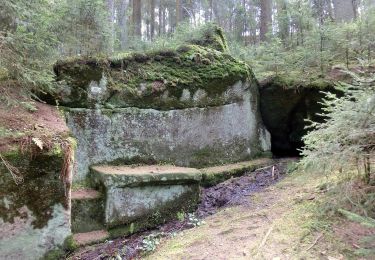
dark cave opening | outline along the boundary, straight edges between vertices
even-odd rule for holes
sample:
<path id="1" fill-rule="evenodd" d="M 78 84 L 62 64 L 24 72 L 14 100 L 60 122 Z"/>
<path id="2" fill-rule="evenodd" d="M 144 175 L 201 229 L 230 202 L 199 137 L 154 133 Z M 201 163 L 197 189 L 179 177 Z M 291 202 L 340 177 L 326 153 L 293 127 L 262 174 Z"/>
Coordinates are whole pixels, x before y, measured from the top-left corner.
<path id="1" fill-rule="evenodd" d="M 320 121 L 324 120 L 323 111 L 323 106 L 321 103 L 325 95 L 322 91 L 322 89 L 309 87 L 289 88 L 271 82 L 260 87 L 260 107 L 263 121 L 271 135 L 271 151 L 275 157 L 300 156 L 300 150 L 304 145 L 302 138 L 308 131 L 305 127 L 310 124 L 305 120 Z M 326 87 L 323 91 L 338 92 L 332 87 Z"/>

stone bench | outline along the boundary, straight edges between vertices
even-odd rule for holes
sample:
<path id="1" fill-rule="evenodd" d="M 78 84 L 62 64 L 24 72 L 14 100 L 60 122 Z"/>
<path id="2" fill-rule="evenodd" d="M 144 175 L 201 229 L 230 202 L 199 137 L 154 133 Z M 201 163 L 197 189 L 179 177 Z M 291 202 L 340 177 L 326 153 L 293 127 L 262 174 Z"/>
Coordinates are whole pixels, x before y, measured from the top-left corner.
<path id="1" fill-rule="evenodd" d="M 105 199 L 104 214 L 104 223 L 109 230 L 112 236 L 129 234 L 141 229 L 153 227 L 168 220 L 175 218 L 178 212 L 189 212 L 194 210 L 199 200 L 200 192 L 199 182 L 201 181 L 202 175 L 200 171 L 192 168 L 178 167 L 167 165 L 154 165 L 150 166 L 93 166 L 91 169 L 91 176 L 96 187 L 103 191 Z"/>

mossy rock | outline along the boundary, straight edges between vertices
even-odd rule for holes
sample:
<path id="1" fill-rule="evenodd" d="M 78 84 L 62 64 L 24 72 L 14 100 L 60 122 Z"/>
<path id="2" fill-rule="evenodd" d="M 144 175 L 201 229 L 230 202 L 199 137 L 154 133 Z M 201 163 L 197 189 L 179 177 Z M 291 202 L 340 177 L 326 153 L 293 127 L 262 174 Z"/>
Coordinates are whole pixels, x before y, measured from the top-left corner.
<path id="1" fill-rule="evenodd" d="M 235 102 L 241 99 L 241 94 L 232 94 L 231 89 L 237 82 L 249 82 L 255 86 L 255 79 L 249 66 L 245 63 L 236 59 L 224 52 L 227 48 L 225 39 L 220 28 L 216 28 L 214 33 L 210 32 L 204 33 L 202 39 L 193 39 L 175 50 L 168 49 L 143 53 L 125 53 L 114 58 L 76 58 L 57 62 L 54 68 L 60 88 L 55 98 L 64 106 L 88 108 L 102 106 L 108 108 L 131 107 L 163 109 L 175 109 L 193 107 L 201 107 L 221 105 Z"/>
<path id="2" fill-rule="evenodd" d="M 13 151 L 2 155 L 5 161 L 15 167 L 20 172 L 18 176 L 23 178 L 23 182 L 17 185 L 3 162 L 0 163 L 0 171 L 2 175 L 0 179 L 0 198 L 4 198 L 0 202 L 0 218 L 5 222 L 14 222 L 15 218 L 24 216 L 19 208 L 26 207 L 30 210 L 35 218 L 31 223 L 34 228 L 44 228 L 52 217 L 53 210 L 52 209 L 55 204 L 61 204 L 67 207 L 67 199 L 65 195 L 64 186 L 60 178 L 60 174 L 63 164 L 63 153 L 51 154 L 53 153 L 44 153 L 31 155 L 29 154 L 24 154 L 20 151 Z"/>

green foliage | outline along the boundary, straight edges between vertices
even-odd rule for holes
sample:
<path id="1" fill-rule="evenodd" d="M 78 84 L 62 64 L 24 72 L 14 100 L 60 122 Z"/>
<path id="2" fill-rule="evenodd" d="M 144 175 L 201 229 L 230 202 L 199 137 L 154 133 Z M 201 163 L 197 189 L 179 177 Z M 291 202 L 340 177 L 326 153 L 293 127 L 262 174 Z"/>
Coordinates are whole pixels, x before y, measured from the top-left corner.
<path id="1" fill-rule="evenodd" d="M 215 49 L 219 51 L 226 51 L 228 47 L 227 42 L 222 29 L 215 24 L 209 23 L 195 27 L 193 27 L 189 24 L 185 23 L 180 23 L 173 34 L 160 35 L 154 40 L 150 42 L 145 41 L 143 42 L 138 39 L 133 39 L 129 44 L 131 50 L 140 51 L 158 51 L 168 49 L 176 49 L 182 45 L 187 43 L 194 44 Z"/>
<path id="2" fill-rule="evenodd" d="M 181 222 L 185 220 L 185 213 L 183 212 L 177 212 L 177 219 Z"/>
<path id="3" fill-rule="evenodd" d="M 50 90 L 52 86 L 53 74 L 51 70 L 48 70 L 48 61 L 55 51 L 56 45 L 56 37 L 52 32 L 51 23 L 53 19 L 52 16 L 54 9 L 50 1 L 44 0 L 30 1 L 23 0 L 19 1 L 2 1 L 0 5 L 0 9 L 7 10 L 8 18 L 8 24 L 3 24 L 0 28 L 0 42 L 2 42 L 0 49 L 0 62 L 1 80 L 17 80 L 21 85 L 30 89 L 38 89 L 42 91 Z"/>
<path id="4" fill-rule="evenodd" d="M 15 81 L 29 91 L 44 92 L 54 92 L 54 74 L 52 70 L 52 65 L 59 55 L 71 54 L 74 47 L 74 54 L 89 54 L 93 52 L 105 51 L 106 41 L 106 30 L 104 21 L 106 13 L 103 0 L 77 1 L 66 0 L 62 1 L 37 0 L 33 1 L 21 0 L 12 0 L 8 1 L 1 1 L 0 8 L 0 86 L 5 85 L 4 81 Z"/>
<path id="5" fill-rule="evenodd" d="M 349 211 L 342 209 L 337 210 L 343 215 L 349 219 L 350 220 L 355 222 L 360 223 L 360 224 L 370 228 L 375 228 L 375 220 L 371 218 L 367 217 L 364 217 Z"/>
<path id="6" fill-rule="evenodd" d="M 97 55 L 101 53 L 109 53 L 111 48 L 109 45 L 110 29 L 107 20 L 108 13 L 106 8 L 105 1 L 101 0 L 64 0 L 58 6 L 59 10 L 56 14 L 57 23 L 55 23 L 55 33 L 58 39 L 60 51 L 61 55 L 66 55 L 70 56 L 75 55 Z"/>
<path id="7" fill-rule="evenodd" d="M 375 78 L 373 73 L 369 75 L 361 77 L 353 74 L 356 81 L 355 85 L 342 84 L 341 87 L 344 92 L 344 96 L 338 97 L 331 93 L 327 93 L 327 98 L 324 100 L 325 122 L 321 123 L 311 122 L 310 132 L 303 138 L 305 145 L 302 151 L 303 158 L 301 164 L 306 168 L 310 168 L 322 171 L 332 171 L 337 169 L 341 170 L 344 168 L 350 169 L 355 165 L 359 166 L 364 164 L 365 178 L 368 183 L 370 179 L 370 163 L 369 159 L 374 155 L 375 147 L 373 140 L 375 140 Z"/>
<path id="8" fill-rule="evenodd" d="M 270 34 L 268 41 L 257 45 L 245 46 L 237 40 L 232 40 L 229 45 L 231 54 L 248 62 L 253 69 L 255 74 L 260 81 L 271 76 L 279 76 L 292 77 L 302 81 L 307 78 L 329 78 L 329 73 L 334 66 L 341 66 L 347 68 L 358 66 L 357 59 L 368 61 L 369 65 L 373 65 L 374 53 L 372 49 L 375 38 L 375 32 L 369 28 L 375 28 L 375 9 L 369 9 L 364 12 L 361 17 L 353 22 L 347 23 L 338 23 L 327 20 L 323 23 L 317 23 L 315 16 L 308 1 L 289 1 L 286 9 L 276 15 L 276 19 L 280 27 L 278 34 Z M 289 29 L 288 21 L 294 22 L 297 30 L 293 34 L 289 33 L 282 33 L 283 26 Z"/>

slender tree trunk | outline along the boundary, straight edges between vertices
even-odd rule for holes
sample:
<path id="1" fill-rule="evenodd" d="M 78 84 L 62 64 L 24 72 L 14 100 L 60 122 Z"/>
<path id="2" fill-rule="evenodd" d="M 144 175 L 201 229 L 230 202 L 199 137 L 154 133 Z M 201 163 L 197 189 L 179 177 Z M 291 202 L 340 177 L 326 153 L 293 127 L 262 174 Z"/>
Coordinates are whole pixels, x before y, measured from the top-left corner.
<path id="1" fill-rule="evenodd" d="M 160 36 L 163 32 L 162 26 L 163 22 L 163 0 L 161 0 L 159 1 L 158 12 L 158 35 Z"/>
<path id="2" fill-rule="evenodd" d="M 261 4 L 260 23 L 260 41 L 262 41 L 263 42 L 267 40 L 267 34 L 269 31 L 269 29 L 272 24 L 272 0 L 261 0 Z"/>
<path id="3" fill-rule="evenodd" d="M 370 157 L 367 155 L 365 155 L 364 159 L 364 163 L 365 177 L 364 175 L 365 181 L 368 185 L 369 184 L 371 180 L 371 166 Z"/>
<path id="4" fill-rule="evenodd" d="M 176 25 L 180 22 L 181 18 L 181 0 L 176 0 Z"/>
<path id="5" fill-rule="evenodd" d="M 132 17 L 133 23 L 133 35 L 138 37 L 142 37 L 142 26 L 141 7 L 141 0 L 133 0 L 133 13 Z"/>
<path id="6" fill-rule="evenodd" d="M 327 10 L 329 17 L 331 21 L 334 21 L 334 17 L 332 7 L 332 0 L 326 0 Z"/>
<path id="7" fill-rule="evenodd" d="M 128 39 L 128 26 L 126 20 L 126 12 L 128 8 L 129 4 L 129 0 L 122 0 L 118 9 L 119 30 L 120 32 L 120 46 L 121 50 L 124 50 L 126 48 Z"/>
<path id="8" fill-rule="evenodd" d="M 289 35 L 289 29 L 290 31 L 289 24 L 290 24 L 287 9 L 287 1 L 285 0 L 281 0 L 277 2 L 277 13 L 278 21 L 279 33 L 280 37 L 284 43 L 286 42 Z M 299 27 L 303 26 L 300 23 L 299 22 Z"/>
<path id="9" fill-rule="evenodd" d="M 108 21 L 110 29 L 110 34 L 108 50 L 111 54 L 112 53 L 114 52 L 115 34 L 115 28 L 114 24 L 115 16 L 115 1 L 113 0 L 107 0 L 108 17 Z"/>
<path id="10" fill-rule="evenodd" d="M 166 8 L 167 7 L 163 6 L 162 19 L 162 33 L 165 34 L 166 34 L 166 23 L 167 25 L 166 18 L 167 20 L 166 15 Z"/>
<path id="11" fill-rule="evenodd" d="M 210 10 L 209 17 L 209 21 L 212 22 L 213 18 L 213 0 L 209 0 L 209 12 Z"/>
<path id="12" fill-rule="evenodd" d="M 155 0 L 150 0 L 150 21 L 151 19 L 150 24 L 150 37 L 152 41 L 154 39 L 155 31 Z"/>

